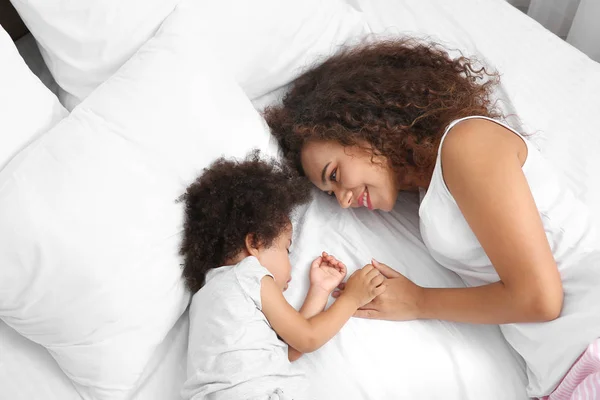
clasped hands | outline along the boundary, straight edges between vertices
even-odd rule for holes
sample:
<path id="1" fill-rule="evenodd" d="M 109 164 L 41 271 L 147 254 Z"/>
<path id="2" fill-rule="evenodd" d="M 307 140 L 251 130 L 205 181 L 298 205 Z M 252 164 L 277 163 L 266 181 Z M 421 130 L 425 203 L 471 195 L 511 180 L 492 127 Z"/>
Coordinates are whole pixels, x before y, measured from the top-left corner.
<path id="1" fill-rule="evenodd" d="M 361 270 L 370 269 L 376 269 L 382 277 L 380 286 L 384 288 L 383 292 L 377 296 L 370 302 L 359 308 L 354 315 L 354 317 L 386 320 L 403 321 L 419 319 L 420 314 L 419 306 L 422 302 L 424 289 L 414 283 L 403 275 L 387 265 L 373 259 L 371 263 L 364 266 Z M 310 282 L 312 287 L 332 294 L 333 298 L 338 298 L 343 292 L 346 285 L 343 281 L 347 273 L 347 267 L 333 256 L 323 252 L 321 256 L 313 261 L 310 272 Z"/>

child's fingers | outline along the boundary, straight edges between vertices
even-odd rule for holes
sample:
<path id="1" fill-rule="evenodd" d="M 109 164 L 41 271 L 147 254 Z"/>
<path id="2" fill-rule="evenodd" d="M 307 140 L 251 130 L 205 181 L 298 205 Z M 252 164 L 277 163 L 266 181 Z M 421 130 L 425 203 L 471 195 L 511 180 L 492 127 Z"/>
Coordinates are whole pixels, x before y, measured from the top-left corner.
<path id="1" fill-rule="evenodd" d="M 321 265 L 322 261 L 322 257 L 318 257 L 312 262 L 311 267 L 312 268 L 317 268 Z"/>
<path id="2" fill-rule="evenodd" d="M 341 291 L 343 291 L 345 288 L 346 284 L 347 283 L 343 282 L 341 283 L 336 287 Z"/>
<path id="3" fill-rule="evenodd" d="M 360 272 L 360 273 L 365 275 L 371 271 L 376 270 L 371 264 L 368 264 L 366 265 L 360 269 L 355 272 Z"/>
<path id="4" fill-rule="evenodd" d="M 378 296 L 385 292 L 387 284 L 383 283 L 382 284 L 378 286 L 374 289 L 374 294 L 376 298 Z"/>
<path id="5" fill-rule="evenodd" d="M 340 262 L 336 257 L 332 255 L 328 255 L 329 259 L 328 257 L 329 262 L 333 265 L 338 265 Z"/>
<path id="6" fill-rule="evenodd" d="M 336 289 L 336 290 L 333 291 L 332 296 L 332 297 L 337 298 L 341 295 L 341 291 Z"/>
<path id="7" fill-rule="evenodd" d="M 375 268 L 373 268 L 367 272 L 365 276 L 365 278 L 369 281 L 378 276 L 381 276 L 381 273 Z"/>
<path id="8" fill-rule="evenodd" d="M 339 261 L 338 261 L 334 263 L 333 262 L 332 267 L 336 269 L 336 270 L 341 272 L 343 268 L 343 267 Z"/>
<path id="9" fill-rule="evenodd" d="M 372 278 L 371 283 L 376 286 L 379 286 L 384 282 L 385 278 L 383 275 L 380 274 Z"/>
<path id="10" fill-rule="evenodd" d="M 330 261 L 331 265 L 337 269 L 339 269 L 339 265 L 340 263 L 337 259 L 333 258 Z"/>
<path id="11" fill-rule="evenodd" d="M 319 257 L 325 262 L 327 262 L 329 260 L 329 256 L 326 252 L 322 252 L 321 256 Z"/>

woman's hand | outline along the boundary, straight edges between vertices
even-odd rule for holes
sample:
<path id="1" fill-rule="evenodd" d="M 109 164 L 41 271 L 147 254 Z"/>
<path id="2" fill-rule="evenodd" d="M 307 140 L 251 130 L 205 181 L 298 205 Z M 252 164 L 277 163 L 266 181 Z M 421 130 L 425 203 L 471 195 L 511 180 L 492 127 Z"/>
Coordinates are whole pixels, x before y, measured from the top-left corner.
<path id="1" fill-rule="evenodd" d="M 419 307 L 423 294 L 424 289 L 385 264 L 373 260 L 372 265 L 386 278 L 383 284 L 387 287 L 384 292 L 375 298 L 369 303 L 357 310 L 354 317 L 399 321 L 414 320 L 420 318 L 420 312 Z M 333 294 L 334 297 L 339 297 L 346 286 L 342 283 Z"/>
<path id="2" fill-rule="evenodd" d="M 314 260 L 311 265 L 310 272 L 310 283 L 313 288 L 320 289 L 330 294 L 340 283 L 345 278 L 347 270 L 344 264 L 333 256 L 323 252 L 321 256 Z"/>

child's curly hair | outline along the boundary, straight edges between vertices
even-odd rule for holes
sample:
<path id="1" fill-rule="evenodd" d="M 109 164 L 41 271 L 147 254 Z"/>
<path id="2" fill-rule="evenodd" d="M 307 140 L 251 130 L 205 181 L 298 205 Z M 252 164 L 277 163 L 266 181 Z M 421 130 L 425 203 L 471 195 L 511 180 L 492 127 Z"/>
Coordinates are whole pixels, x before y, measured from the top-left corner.
<path id="1" fill-rule="evenodd" d="M 184 258 L 183 273 L 188 287 L 194 293 L 204 285 L 205 275 L 208 270 L 224 265 L 239 254 L 244 248 L 247 235 L 252 234 L 253 245 L 269 247 L 290 223 L 290 215 L 294 208 L 309 201 L 311 186 L 309 182 L 302 178 L 289 166 L 273 159 L 267 160 L 261 159 L 259 151 L 252 151 L 243 162 L 220 158 L 204 171 L 178 200 L 185 202 L 185 212 L 184 233 L 180 253 Z"/>

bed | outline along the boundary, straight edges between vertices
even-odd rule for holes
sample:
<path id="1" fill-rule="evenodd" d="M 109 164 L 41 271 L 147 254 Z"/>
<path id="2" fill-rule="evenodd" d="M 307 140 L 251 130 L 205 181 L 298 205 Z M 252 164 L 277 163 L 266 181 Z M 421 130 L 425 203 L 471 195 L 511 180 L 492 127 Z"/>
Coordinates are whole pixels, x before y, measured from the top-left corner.
<path id="1" fill-rule="evenodd" d="M 600 157 L 600 122 L 596 115 L 600 105 L 600 66 L 558 38 L 502 0 L 465 0 L 450 2 L 442 0 L 348 0 L 367 27 L 363 36 L 385 36 L 407 33 L 434 38 L 453 49 L 477 55 L 502 72 L 502 86 L 498 94 L 505 112 L 520 115 L 511 121 L 522 128 L 564 174 L 568 183 L 591 208 L 600 228 Z M 306 372 L 319 398 L 326 399 L 525 399 L 526 377 L 523 362 L 509 347 L 496 326 L 477 326 L 439 321 L 418 321 L 403 323 L 379 321 L 351 320 L 334 339 L 317 352 L 303 357 L 298 363 Z M 293 306 L 299 307 L 307 288 L 307 269 L 310 259 L 324 249 L 346 261 L 351 269 L 362 266 L 373 257 L 394 267 L 421 285 L 454 287 L 463 285 L 458 277 L 440 267 L 428 254 L 420 238 L 417 212 L 419 198 L 402 194 L 393 213 L 385 214 L 340 210 L 329 197 L 315 192 L 315 200 L 296 215 L 293 256 L 293 283 L 285 295 Z M 95 398 L 74 384 L 45 347 L 26 338 L 0 319 L 0 398 L 14 400 L 57 399 L 72 400 Z M 177 399 L 186 375 L 186 357 L 189 321 L 187 311 L 180 315 L 154 350 L 128 398 L 136 400 Z M 17 46 L 31 69 L 54 94 L 60 90 L 30 35 L 25 34 L 21 28 Z M 281 79 L 263 96 L 249 96 L 257 109 L 277 100 L 285 88 Z"/>

